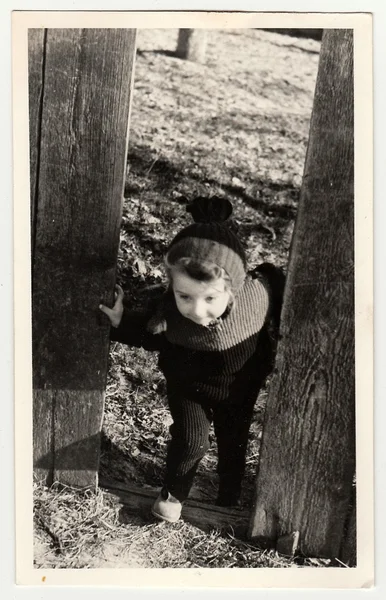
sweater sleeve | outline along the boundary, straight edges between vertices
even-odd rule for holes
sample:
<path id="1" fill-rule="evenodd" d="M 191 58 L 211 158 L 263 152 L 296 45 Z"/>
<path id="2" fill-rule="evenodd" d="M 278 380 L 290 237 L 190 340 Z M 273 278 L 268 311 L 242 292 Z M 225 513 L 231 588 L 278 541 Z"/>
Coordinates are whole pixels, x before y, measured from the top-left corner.
<path id="1" fill-rule="evenodd" d="M 278 329 L 280 325 L 280 318 L 283 300 L 285 281 L 285 276 L 282 269 L 277 267 L 270 263 L 263 263 L 257 267 L 250 273 L 253 279 L 258 279 L 267 285 L 270 295 L 270 315 L 276 328 Z"/>
<path id="2" fill-rule="evenodd" d="M 117 341 L 126 344 L 130 346 L 141 347 L 147 350 L 161 350 L 164 343 L 164 334 L 153 334 L 147 331 L 147 324 L 151 316 L 150 312 L 130 311 L 125 309 L 120 324 L 117 328 L 111 326 L 110 333 L 110 337 L 112 341 Z"/>

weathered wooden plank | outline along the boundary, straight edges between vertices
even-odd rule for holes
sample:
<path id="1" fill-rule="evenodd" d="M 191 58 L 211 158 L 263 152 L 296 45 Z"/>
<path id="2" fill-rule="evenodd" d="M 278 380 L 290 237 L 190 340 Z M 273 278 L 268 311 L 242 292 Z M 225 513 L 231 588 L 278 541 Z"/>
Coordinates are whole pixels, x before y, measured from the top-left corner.
<path id="1" fill-rule="evenodd" d="M 35 467 L 47 468 L 47 475 L 69 485 L 84 486 L 96 484 L 99 455 L 99 435 L 102 419 L 109 341 L 109 324 L 100 317 L 99 302 L 112 302 L 121 216 L 123 189 L 126 164 L 128 126 L 135 47 L 135 30 L 121 29 L 47 30 L 45 51 L 43 101 L 41 113 L 40 149 L 33 271 L 33 380 L 35 405 L 52 418 L 51 452 L 54 461 L 47 455 L 46 428 L 40 427 L 40 420 L 34 419 Z"/>
<path id="2" fill-rule="evenodd" d="M 235 536 L 241 538 L 245 538 L 247 530 L 248 521 L 250 516 L 249 511 L 243 511 L 239 509 L 225 508 L 215 506 L 191 500 L 187 500 L 184 504 L 181 517 L 188 522 L 205 531 L 213 528 L 232 531 Z M 146 518 L 151 517 L 151 508 L 155 500 L 159 493 L 159 490 L 141 488 L 130 485 L 118 484 L 115 482 L 105 480 L 100 483 L 106 491 L 119 498 L 127 511 L 134 514 L 139 514 Z"/>
<path id="3" fill-rule="evenodd" d="M 29 98 L 29 140 L 30 162 L 30 207 L 31 229 L 31 247 L 32 257 L 35 243 L 35 221 L 37 197 L 37 187 L 40 151 L 41 112 L 42 110 L 45 49 L 45 41 L 46 29 L 29 29 L 28 34 L 28 76 Z M 40 432 L 40 445 L 34 445 L 35 478 L 40 479 L 46 479 L 51 484 L 53 469 L 53 408 L 55 392 L 47 394 L 44 398 L 40 395 L 34 395 L 33 410 L 33 430 Z M 38 468 L 37 463 L 42 456 L 45 457 Z M 47 473 L 51 473 L 51 477 L 47 479 Z"/>
<path id="4" fill-rule="evenodd" d="M 278 538 L 298 531 L 301 552 L 313 556 L 338 558 L 350 500 L 355 461 L 354 296 L 354 213 L 353 66 L 353 33 L 348 30 L 327 30 L 323 36 L 303 184 L 291 251 L 282 315 L 281 340 L 278 346 L 276 368 L 269 392 L 254 507 L 249 532 L 251 538 L 275 543 Z"/>
<path id="5" fill-rule="evenodd" d="M 29 29 L 28 34 L 28 76 L 29 98 L 29 132 L 30 154 L 30 195 L 31 217 L 31 231 L 32 235 L 31 242 L 33 249 L 34 241 L 34 228 L 35 206 L 37 199 L 37 185 L 40 145 L 41 112 L 42 108 L 43 92 L 44 67 L 45 51 L 45 36 L 46 30 L 42 28 L 40 29 Z"/>
<path id="6" fill-rule="evenodd" d="M 299 531 L 294 532 L 281 536 L 277 540 L 276 549 L 280 554 L 293 557 L 297 553 L 299 546 Z"/>
<path id="7" fill-rule="evenodd" d="M 340 560 L 348 566 L 351 567 L 357 567 L 357 522 L 356 499 L 356 494 L 354 489 L 352 508 L 351 506 L 350 511 L 349 518 L 348 522 L 347 529 L 342 545 L 340 556 Z"/>
<path id="8" fill-rule="evenodd" d="M 47 391 L 43 394 L 33 392 L 33 434 L 34 438 L 33 449 L 34 478 L 38 481 L 44 480 L 50 486 L 53 481 L 54 459 L 54 442 L 53 419 L 54 409 L 55 405 L 56 391 L 52 390 L 45 390 Z"/>

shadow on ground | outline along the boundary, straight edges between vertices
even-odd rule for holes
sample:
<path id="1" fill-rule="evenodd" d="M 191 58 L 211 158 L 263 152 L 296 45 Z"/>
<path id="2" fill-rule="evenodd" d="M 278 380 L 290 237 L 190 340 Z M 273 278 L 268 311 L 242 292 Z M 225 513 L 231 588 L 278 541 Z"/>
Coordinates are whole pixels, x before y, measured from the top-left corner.
<path id="1" fill-rule="evenodd" d="M 126 198 L 133 194 L 141 193 L 141 186 L 137 181 L 146 177 L 148 186 L 162 194 L 171 202 L 186 204 L 187 200 L 184 195 L 172 195 L 177 185 L 183 182 L 184 186 L 192 190 L 191 196 L 198 195 L 208 195 L 208 187 L 219 187 L 219 182 L 212 178 L 203 178 L 202 173 L 187 172 L 186 168 L 183 164 L 179 166 L 173 163 L 165 157 L 154 159 L 154 154 L 146 147 L 138 146 L 130 151 L 128 158 L 129 173 L 124 192 Z M 253 185 L 254 196 L 249 193 L 241 185 L 221 184 L 221 188 L 229 197 L 239 199 L 244 203 L 262 214 L 287 220 L 296 217 L 296 207 L 300 192 L 298 188 L 291 184 L 273 182 L 255 177 Z M 284 193 L 291 203 L 274 203 L 272 195 Z M 270 192 L 268 201 L 263 197 Z"/>

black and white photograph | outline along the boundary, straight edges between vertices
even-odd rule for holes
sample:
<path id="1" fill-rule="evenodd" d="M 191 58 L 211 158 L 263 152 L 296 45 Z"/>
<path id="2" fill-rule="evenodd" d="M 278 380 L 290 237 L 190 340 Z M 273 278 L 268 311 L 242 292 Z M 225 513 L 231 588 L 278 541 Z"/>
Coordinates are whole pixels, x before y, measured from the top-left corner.
<path id="1" fill-rule="evenodd" d="M 291 20 L 277 16 L 188 14 L 118 15 L 111 21 L 44 14 L 15 15 L 14 27 L 20 41 L 20 110 L 27 124 L 21 161 L 27 184 L 20 188 L 27 255 L 24 304 L 29 306 L 24 345 L 16 337 L 16 350 L 30 357 L 29 366 L 15 380 L 17 453 L 31 484 L 15 501 L 31 506 L 18 523 L 28 522 L 31 540 L 18 555 L 20 579 L 26 583 L 80 575 L 127 573 L 148 569 L 166 574 L 216 571 L 219 582 L 242 570 L 249 587 L 261 586 L 260 572 L 275 582 L 289 574 L 299 586 L 303 574 L 329 585 L 355 587 L 372 580 L 372 526 L 371 451 L 362 441 L 371 434 L 372 388 L 371 288 L 361 291 L 357 272 L 371 285 L 371 239 L 360 243 L 358 231 L 370 231 L 372 188 L 360 181 L 371 166 L 371 131 L 359 125 L 358 107 L 371 107 L 371 46 L 371 14 Z M 359 501 L 360 490 L 366 488 L 368 501 Z"/>

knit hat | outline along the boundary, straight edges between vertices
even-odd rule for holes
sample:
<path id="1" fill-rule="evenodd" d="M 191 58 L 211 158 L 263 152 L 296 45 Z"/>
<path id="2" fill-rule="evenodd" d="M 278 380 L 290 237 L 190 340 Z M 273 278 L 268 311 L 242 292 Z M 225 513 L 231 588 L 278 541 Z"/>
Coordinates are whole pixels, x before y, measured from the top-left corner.
<path id="1" fill-rule="evenodd" d="M 186 207 L 187 212 L 191 213 L 195 222 L 178 233 L 171 243 L 166 254 L 168 262 L 174 264 L 179 258 L 190 258 L 200 261 L 210 262 L 224 269 L 231 281 L 232 292 L 236 293 L 243 284 L 246 274 L 246 257 L 241 242 L 226 222 L 232 213 L 232 205 L 227 199 L 218 197 L 207 198 L 199 197 Z"/>

